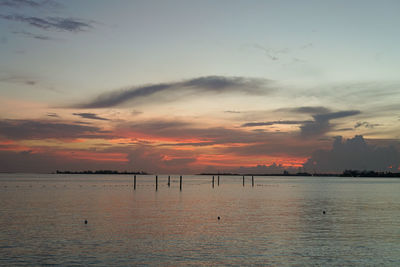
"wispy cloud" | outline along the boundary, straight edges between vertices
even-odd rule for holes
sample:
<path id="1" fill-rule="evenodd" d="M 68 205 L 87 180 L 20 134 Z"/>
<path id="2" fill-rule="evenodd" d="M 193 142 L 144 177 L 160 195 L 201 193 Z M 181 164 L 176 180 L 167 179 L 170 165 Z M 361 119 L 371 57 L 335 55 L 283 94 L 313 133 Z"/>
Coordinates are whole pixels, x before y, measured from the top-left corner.
<path id="1" fill-rule="evenodd" d="M 165 83 L 134 87 L 122 90 L 118 90 L 106 93 L 99 96 L 95 99 L 87 103 L 77 105 L 74 107 L 85 108 L 101 108 L 117 106 L 127 102 L 152 96 L 162 96 L 167 97 L 172 95 L 176 98 L 202 93 L 212 93 L 216 94 L 237 92 L 256 95 L 264 95 L 270 93 L 275 89 L 271 86 L 267 86 L 272 82 L 264 79 L 237 77 L 211 76 L 207 76 L 179 82 Z M 156 99 L 151 100 L 156 101 Z"/>
<path id="2" fill-rule="evenodd" d="M 40 1 L 34 0 L 0 0 L 0 6 L 19 9 L 27 7 L 28 8 L 35 8 L 33 9 L 42 8 L 58 8 L 63 6 L 59 3 L 55 1 L 51 0 L 44 0 Z"/>
<path id="3" fill-rule="evenodd" d="M 80 32 L 85 31 L 93 27 L 91 22 L 80 19 L 72 18 L 53 17 L 39 18 L 41 17 L 27 16 L 18 14 L 10 15 L 2 15 L 1 13 L 0 18 L 6 20 L 20 22 L 25 23 L 33 27 L 39 28 L 45 30 L 67 31 L 72 32 Z"/>
<path id="4" fill-rule="evenodd" d="M 381 124 L 373 124 L 365 121 L 363 122 L 357 122 L 354 126 L 354 128 L 358 128 L 363 126 L 363 127 L 371 129 L 375 128 L 377 126 L 381 126 Z"/>
<path id="5" fill-rule="evenodd" d="M 0 82 L 11 83 L 28 86 L 32 88 L 51 91 L 54 92 L 60 93 L 61 91 L 48 84 L 37 77 L 33 77 L 28 75 L 12 74 L 3 74 L 5 75 L 0 75 Z"/>
<path id="6" fill-rule="evenodd" d="M 58 40 L 52 37 L 40 34 L 35 34 L 30 32 L 24 31 L 13 31 L 12 33 L 14 34 L 21 35 L 25 37 L 27 37 L 35 39 L 44 41 L 53 40 Z"/>
<path id="7" fill-rule="evenodd" d="M 330 111 L 331 110 L 327 108 L 322 106 L 301 106 L 303 107 L 289 108 L 282 108 L 275 111 L 282 112 L 280 111 L 287 112 L 295 113 L 312 114 L 320 114 L 329 113 Z"/>
<path id="8" fill-rule="evenodd" d="M 246 123 L 240 126 L 243 127 L 248 127 L 265 126 L 269 126 L 278 124 L 285 125 L 292 125 L 301 124 L 310 123 L 314 122 L 310 120 L 302 121 L 295 121 L 297 120 L 292 121 L 288 120 L 289 121 L 276 121 L 260 122 L 256 122 Z"/>
<path id="9" fill-rule="evenodd" d="M 101 117 L 100 118 L 97 114 L 93 113 L 73 113 L 73 115 L 78 116 L 82 118 L 88 119 L 99 120 L 103 120 L 108 121 L 109 119 Z"/>
<path id="10" fill-rule="evenodd" d="M 274 61 L 279 60 L 280 56 L 280 55 L 288 53 L 288 49 L 286 48 L 280 49 L 276 49 L 268 48 L 258 44 L 253 44 L 252 47 L 259 50 L 263 51 L 265 54 L 269 59 Z"/>
<path id="11" fill-rule="evenodd" d="M 30 77 L 18 76 L 11 75 L 7 75 L 7 76 L 0 77 L 0 82 L 15 83 L 23 84 L 31 86 L 33 86 L 37 84 L 37 81 L 34 79 Z"/>
<path id="12" fill-rule="evenodd" d="M 59 118 L 59 115 L 56 113 L 51 113 L 53 112 L 49 113 L 51 112 L 47 113 L 47 116 L 57 118 Z"/>
<path id="13" fill-rule="evenodd" d="M 30 0 L 0 0 L 0 6 L 3 6 L 15 8 L 19 8 L 27 6 L 30 7 L 35 8 L 39 7 L 43 5 L 43 2 L 34 1 Z"/>

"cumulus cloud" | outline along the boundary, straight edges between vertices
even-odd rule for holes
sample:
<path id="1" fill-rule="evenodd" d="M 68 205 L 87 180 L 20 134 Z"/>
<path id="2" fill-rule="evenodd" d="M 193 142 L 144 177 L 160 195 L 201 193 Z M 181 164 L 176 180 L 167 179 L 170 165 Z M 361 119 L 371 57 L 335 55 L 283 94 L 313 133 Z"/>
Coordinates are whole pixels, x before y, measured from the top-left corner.
<path id="1" fill-rule="evenodd" d="M 216 94 L 221 93 L 227 93 L 238 92 L 256 95 L 262 95 L 270 93 L 274 90 L 271 86 L 266 86 L 271 82 L 263 79 L 239 77 L 207 76 L 179 82 L 165 83 L 134 87 L 122 90 L 118 90 L 106 93 L 99 96 L 95 99 L 87 103 L 75 105 L 76 107 L 83 108 L 103 108 L 117 106 L 125 103 L 129 101 L 133 101 L 147 97 L 154 96 L 158 96 L 178 98 L 200 93 L 212 93 Z M 153 98 L 152 101 L 156 101 L 158 100 Z"/>
<path id="2" fill-rule="evenodd" d="M 316 150 L 304 165 L 304 169 L 309 172 L 342 172 L 347 169 L 358 170 L 390 171 L 397 171 L 400 164 L 400 153 L 394 146 L 375 146 L 367 144 L 362 136 L 355 136 L 355 137 L 344 141 L 341 137 L 336 137 L 331 150 Z"/>
<path id="3" fill-rule="evenodd" d="M 100 118 L 97 114 L 93 113 L 73 113 L 73 115 L 78 116 L 82 118 L 88 119 L 99 120 L 103 120 L 108 121 L 109 119 L 101 117 Z"/>
<path id="4" fill-rule="evenodd" d="M 81 19 L 72 18 L 52 17 L 43 18 L 31 16 L 27 16 L 18 14 L 10 15 L 4 15 L 0 14 L 0 18 L 6 20 L 20 22 L 25 23 L 33 27 L 39 28 L 43 30 L 69 31 L 70 32 L 80 32 L 85 31 L 93 27 L 91 22 L 86 21 Z"/>

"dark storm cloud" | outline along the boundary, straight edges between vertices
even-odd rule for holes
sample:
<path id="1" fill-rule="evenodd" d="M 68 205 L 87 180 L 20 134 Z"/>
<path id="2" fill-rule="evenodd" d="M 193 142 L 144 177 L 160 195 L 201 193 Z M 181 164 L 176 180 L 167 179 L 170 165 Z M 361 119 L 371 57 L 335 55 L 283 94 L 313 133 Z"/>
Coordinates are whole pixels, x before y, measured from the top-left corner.
<path id="1" fill-rule="evenodd" d="M 349 169 L 356 170 L 392 171 L 397 171 L 400 163 L 400 152 L 393 146 L 375 146 L 367 144 L 362 136 L 355 136 L 354 138 L 343 141 L 342 137 L 336 137 L 333 143 L 331 150 L 316 150 L 304 165 L 304 170 L 311 172 L 315 171 L 320 172 L 342 172 Z"/>
<path id="2" fill-rule="evenodd" d="M 216 94 L 221 93 L 239 92 L 256 95 L 262 95 L 270 93 L 273 89 L 266 87 L 268 81 L 263 79 L 236 77 L 212 76 L 207 76 L 184 81 L 182 82 L 165 83 L 136 87 L 132 87 L 127 89 L 114 91 L 100 95 L 94 100 L 84 104 L 77 105 L 76 107 L 83 108 L 103 108 L 116 106 L 132 101 L 152 96 L 166 97 L 179 98 L 200 93 L 212 93 Z M 152 99 L 153 103 L 157 99 Z"/>
<path id="3" fill-rule="evenodd" d="M 99 117 L 98 115 L 94 113 L 73 113 L 73 115 L 78 116 L 82 118 L 88 119 L 99 120 L 103 120 L 107 121 L 110 119 Z"/>
<path id="4" fill-rule="evenodd" d="M 86 21 L 79 19 L 71 18 L 53 17 L 41 18 L 32 16 L 28 16 L 17 14 L 12 15 L 0 15 L 0 18 L 6 20 L 20 22 L 25 23 L 33 27 L 39 28 L 45 30 L 67 31 L 72 32 L 80 32 L 85 31 L 90 28 L 92 28 L 91 22 Z"/>
<path id="5" fill-rule="evenodd" d="M 23 120 L 9 120 L 0 120 L 0 136 L 2 136 L 12 140 L 33 139 L 44 139 L 48 138 L 63 139 L 69 139 L 78 138 L 88 134 L 104 133 L 101 129 L 96 127 L 72 124 L 64 123 L 58 123 L 45 121 Z"/>

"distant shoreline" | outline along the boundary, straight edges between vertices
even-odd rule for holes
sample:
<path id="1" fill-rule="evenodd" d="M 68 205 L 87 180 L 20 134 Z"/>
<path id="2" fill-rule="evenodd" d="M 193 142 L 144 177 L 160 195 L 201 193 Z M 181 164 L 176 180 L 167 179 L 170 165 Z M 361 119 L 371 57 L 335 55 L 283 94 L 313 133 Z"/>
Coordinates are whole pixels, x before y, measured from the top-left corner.
<path id="1" fill-rule="evenodd" d="M 89 170 L 85 171 L 60 171 L 58 170 L 54 173 L 57 174 L 109 174 L 128 175 L 149 175 L 149 173 L 141 171 L 135 172 L 136 171 L 131 172 L 125 171 L 122 172 L 114 170 L 97 170 L 93 171 Z"/>
<path id="2" fill-rule="evenodd" d="M 258 174 L 252 173 L 241 174 L 237 173 L 201 173 L 197 175 L 204 175 L 237 176 L 307 176 L 330 177 L 381 177 L 396 178 L 400 178 L 400 172 L 396 173 L 388 172 L 363 171 L 354 170 L 346 170 L 341 173 L 309 173 L 305 172 L 295 173 L 290 173 L 286 171 L 282 173 L 277 173 L 273 174 L 269 173 Z"/>

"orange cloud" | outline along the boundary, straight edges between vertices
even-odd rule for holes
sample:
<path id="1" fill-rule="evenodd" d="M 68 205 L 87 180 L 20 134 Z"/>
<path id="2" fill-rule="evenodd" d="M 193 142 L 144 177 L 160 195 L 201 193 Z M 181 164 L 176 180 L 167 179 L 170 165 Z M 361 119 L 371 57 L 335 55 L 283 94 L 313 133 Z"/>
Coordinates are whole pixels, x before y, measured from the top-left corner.
<path id="1" fill-rule="evenodd" d="M 125 153 L 116 153 L 100 152 L 78 151 L 56 151 L 55 154 L 66 157 L 72 159 L 79 159 L 95 161 L 101 161 L 120 162 L 128 162 L 127 154 Z"/>

